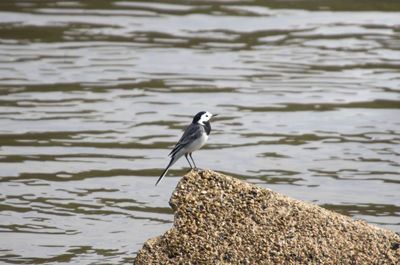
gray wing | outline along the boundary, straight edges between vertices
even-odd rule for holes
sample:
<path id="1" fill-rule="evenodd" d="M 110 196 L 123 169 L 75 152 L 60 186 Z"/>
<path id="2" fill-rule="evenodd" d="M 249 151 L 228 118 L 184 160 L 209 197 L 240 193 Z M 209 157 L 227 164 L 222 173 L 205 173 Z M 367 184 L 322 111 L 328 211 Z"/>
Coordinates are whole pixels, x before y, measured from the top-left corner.
<path id="1" fill-rule="evenodd" d="M 193 123 L 189 125 L 189 126 L 185 131 L 184 133 L 178 142 L 170 153 L 169 156 L 173 156 L 183 148 L 196 139 L 201 137 L 204 130 L 200 124 L 193 124 Z"/>

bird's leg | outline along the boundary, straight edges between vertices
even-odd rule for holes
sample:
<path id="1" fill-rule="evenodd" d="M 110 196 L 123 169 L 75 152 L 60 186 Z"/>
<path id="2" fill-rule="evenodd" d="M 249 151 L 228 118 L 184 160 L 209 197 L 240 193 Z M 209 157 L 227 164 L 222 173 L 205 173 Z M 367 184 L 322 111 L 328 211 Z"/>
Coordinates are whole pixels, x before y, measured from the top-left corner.
<path id="1" fill-rule="evenodd" d="M 190 166 L 190 170 L 189 170 L 190 172 L 193 168 L 188 158 L 188 154 L 186 152 L 185 157 L 188 162 Z"/>
<path id="2" fill-rule="evenodd" d="M 198 169 L 193 159 L 192 154 L 191 152 L 189 155 L 194 165 L 194 169 L 197 170 Z"/>

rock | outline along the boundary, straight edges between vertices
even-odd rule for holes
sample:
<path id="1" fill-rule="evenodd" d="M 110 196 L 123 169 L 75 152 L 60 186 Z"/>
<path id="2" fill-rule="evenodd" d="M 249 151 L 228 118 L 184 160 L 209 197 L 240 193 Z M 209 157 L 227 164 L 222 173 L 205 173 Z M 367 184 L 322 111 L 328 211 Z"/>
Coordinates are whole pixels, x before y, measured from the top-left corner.
<path id="1" fill-rule="evenodd" d="M 208 170 L 192 171 L 183 177 L 174 191 L 169 203 L 174 211 L 174 226 L 163 235 L 147 241 L 137 255 L 134 264 L 275 264 L 400 264 L 400 236 L 394 232 L 372 226 L 363 221 L 353 219 L 309 203 L 297 200 L 270 190 Z"/>

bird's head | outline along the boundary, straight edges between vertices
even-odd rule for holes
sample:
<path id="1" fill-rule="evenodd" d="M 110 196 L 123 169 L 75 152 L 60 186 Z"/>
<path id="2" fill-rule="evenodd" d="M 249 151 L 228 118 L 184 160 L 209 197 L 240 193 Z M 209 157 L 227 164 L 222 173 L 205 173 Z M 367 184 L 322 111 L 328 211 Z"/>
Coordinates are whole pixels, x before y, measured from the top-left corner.
<path id="1" fill-rule="evenodd" d="M 193 119 L 193 123 L 198 123 L 202 125 L 203 125 L 208 122 L 209 122 L 211 118 L 217 116 L 217 114 L 213 114 L 207 111 L 201 111 L 195 115 Z"/>

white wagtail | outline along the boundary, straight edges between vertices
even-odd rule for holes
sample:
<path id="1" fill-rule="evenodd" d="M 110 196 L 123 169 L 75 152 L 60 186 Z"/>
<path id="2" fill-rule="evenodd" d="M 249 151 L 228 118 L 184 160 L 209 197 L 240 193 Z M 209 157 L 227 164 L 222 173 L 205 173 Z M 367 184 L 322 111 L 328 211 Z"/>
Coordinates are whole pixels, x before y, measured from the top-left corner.
<path id="1" fill-rule="evenodd" d="M 163 172 L 157 181 L 155 185 L 157 185 L 161 179 L 165 176 L 170 167 L 181 157 L 184 155 L 189 164 L 191 169 L 195 169 L 197 168 L 191 153 L 201 148 L 206 142 L 211 131 L 210 119 L 218 115 L 209 113 L 211 112 L 202 111 L 195 115 L 191 124 L 187 128 L 178 142 L 170 153 L 171 159 L 168 165 Z M 188 158 L 188 154 L 193 162 L 194 168 Z"/>

